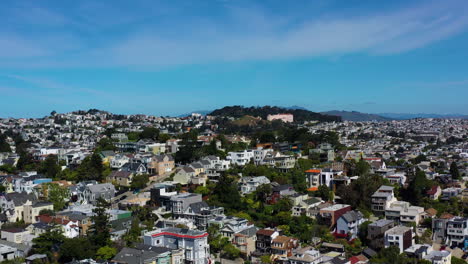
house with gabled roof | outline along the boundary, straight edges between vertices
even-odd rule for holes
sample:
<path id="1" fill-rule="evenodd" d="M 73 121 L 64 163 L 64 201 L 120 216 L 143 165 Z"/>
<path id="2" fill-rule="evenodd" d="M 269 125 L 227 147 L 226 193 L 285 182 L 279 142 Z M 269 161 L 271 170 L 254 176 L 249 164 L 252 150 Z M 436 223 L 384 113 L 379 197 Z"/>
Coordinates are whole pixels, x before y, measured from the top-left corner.
<path id="1" fill-rule="evenodd" d="M 335 234 L 339 236 L 344 236 L 348 238 L 350 240 L 357 238 L 359 230 L 359 227 L 365 220 L 362 214 L 358 211 L 353 210 L 347 212 L 339 217 L 337 221 L 337 226 Z"/>
<path id="2" fill-rule="evenodd" d="M 125 171 L 114 171 L 107 177 L 106 181 L 114 184 L 119 186 L 123 186 L 128 187 L 130 186 L 134 176 L 134 174 L 133 172 Z"/>

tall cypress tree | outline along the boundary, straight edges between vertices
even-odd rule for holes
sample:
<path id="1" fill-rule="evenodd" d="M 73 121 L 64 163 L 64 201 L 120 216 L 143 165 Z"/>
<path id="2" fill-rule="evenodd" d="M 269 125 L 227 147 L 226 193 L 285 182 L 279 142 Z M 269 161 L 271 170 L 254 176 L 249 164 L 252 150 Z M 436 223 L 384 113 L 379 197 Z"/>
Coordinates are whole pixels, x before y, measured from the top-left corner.
<path id="1" fill-rule="evenodd" d="M 450 173 L 452 177 L 452 179 L 459 179 L 460 177 L 460 175 L 456 162 L 452 162 L 450 166 Z"/>
<path id="2" fill-rule="evenodd" d="M 88 236 L 90 241 L 97 249 L 105 246 L 109 246 L 111 243 L 111 237 L 110 230 L 109 217 L 105 210 L 110 206 L 103 198 L 99 198 L 97 202 L 97 206 L 93 211 L 94 214 L 91 219 L 93 223 L 90 228 L 88 232 Z"/>

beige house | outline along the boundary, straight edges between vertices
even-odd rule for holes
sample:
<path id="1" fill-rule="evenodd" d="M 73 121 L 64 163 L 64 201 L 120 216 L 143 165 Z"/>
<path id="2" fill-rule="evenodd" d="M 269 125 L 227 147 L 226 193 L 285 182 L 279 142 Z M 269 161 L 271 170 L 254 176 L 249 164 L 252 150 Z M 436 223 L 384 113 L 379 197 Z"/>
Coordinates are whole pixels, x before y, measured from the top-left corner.
<path id="1" fill-rule="evenodd" d="M 195 176 L 196 175 L 195 170 L 191 167 L 187 166 L 181 167 L 183 168 L 178 169 L 174 176 L 173 181 L 179 183 L 183 185 L 187 185 L 190 181 L 191 183 L 191 178 Z"/>
<path id="2" fill-rule="evenodd" d="M 23 219 L 25 223 L 35 223 L 37 222 L 36 217 L 40 215 L 39 214 L 41 210 L 53 210 L 53 204 L 49 202 L 39 202 L 33 203 L 29 201 L 23 205 L 23 215 L 24 215 Z"/>
<path id="3" fill-rule="evenodd" d="M 148 164 L 148 172 L 151 174 L 162 175 L 170 172 L 174 169 L 175 165 L 174 158 L 170 155 L 163 154 L 161 155 L 157 155 L 152 157 L 150 162 Z"/>
<path id="4" fill-rule="evenodd" d="M 113 171 L 107 178 L 107 182 L 113 183 L 115 185 L 128 187 L 130 186 L 133 179 L 134 175 L 132 172 L 124 171 Z"/>

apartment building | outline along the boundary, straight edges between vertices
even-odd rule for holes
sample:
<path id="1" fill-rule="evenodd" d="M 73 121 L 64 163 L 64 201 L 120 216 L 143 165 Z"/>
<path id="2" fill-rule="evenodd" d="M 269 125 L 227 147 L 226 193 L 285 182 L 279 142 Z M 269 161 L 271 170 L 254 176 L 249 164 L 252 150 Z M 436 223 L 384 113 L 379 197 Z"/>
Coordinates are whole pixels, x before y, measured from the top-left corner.
<path id="1" fill-rule="evenodd" d="M 175 250 L 176 249 L 181 249 L 184 251 L 183 256 L 184 254 L 185 263 L 194 264 L 207 264 L 211 262 L 209 258 L 210 254 L 209 252 L 208 233 L 200 231 L 177 228 L 163 228 L 151 231 L 144 234 L 144 244 L 150 246 L 163 247 Z"/>
<path id="2" fill-rule="evenodd" d="M 396 226 L 386 231 L 384 237 L 384 244 L 385 248 L 387 248 L 391 246 L 395 246 L 399 248 L 400 253 L 403 253 L 405 249 L 409 248 L 410 247 L 414 244 L 415 244 L 415 233 L 414 233 L 412 228 L 411 227 L 401 226 Z"/>

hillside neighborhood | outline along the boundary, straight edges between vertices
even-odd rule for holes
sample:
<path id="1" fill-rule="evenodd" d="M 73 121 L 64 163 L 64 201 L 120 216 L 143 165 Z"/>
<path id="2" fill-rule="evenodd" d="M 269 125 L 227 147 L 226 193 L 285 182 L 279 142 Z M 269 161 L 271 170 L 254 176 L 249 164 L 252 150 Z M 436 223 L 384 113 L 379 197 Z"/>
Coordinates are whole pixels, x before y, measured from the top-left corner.
<path id="1" fill-rule="evenodd" d="M 194 113 L 184 117 L 168 117 L 144 115 L 121 115 L 95 109 L 65 113 L 52 112 L 43 118 L 0 118 L 0 263 L 75 263 L 178 264 L 239 263 L 316 264 L 415 263 L 452 264 L 467 263 L 468 249 L 468 120 L 420 118 L 404 120 L 343 121 L 339 116 L 273 107 L 235 107 L 218 109 L 206 115 Z"/>

